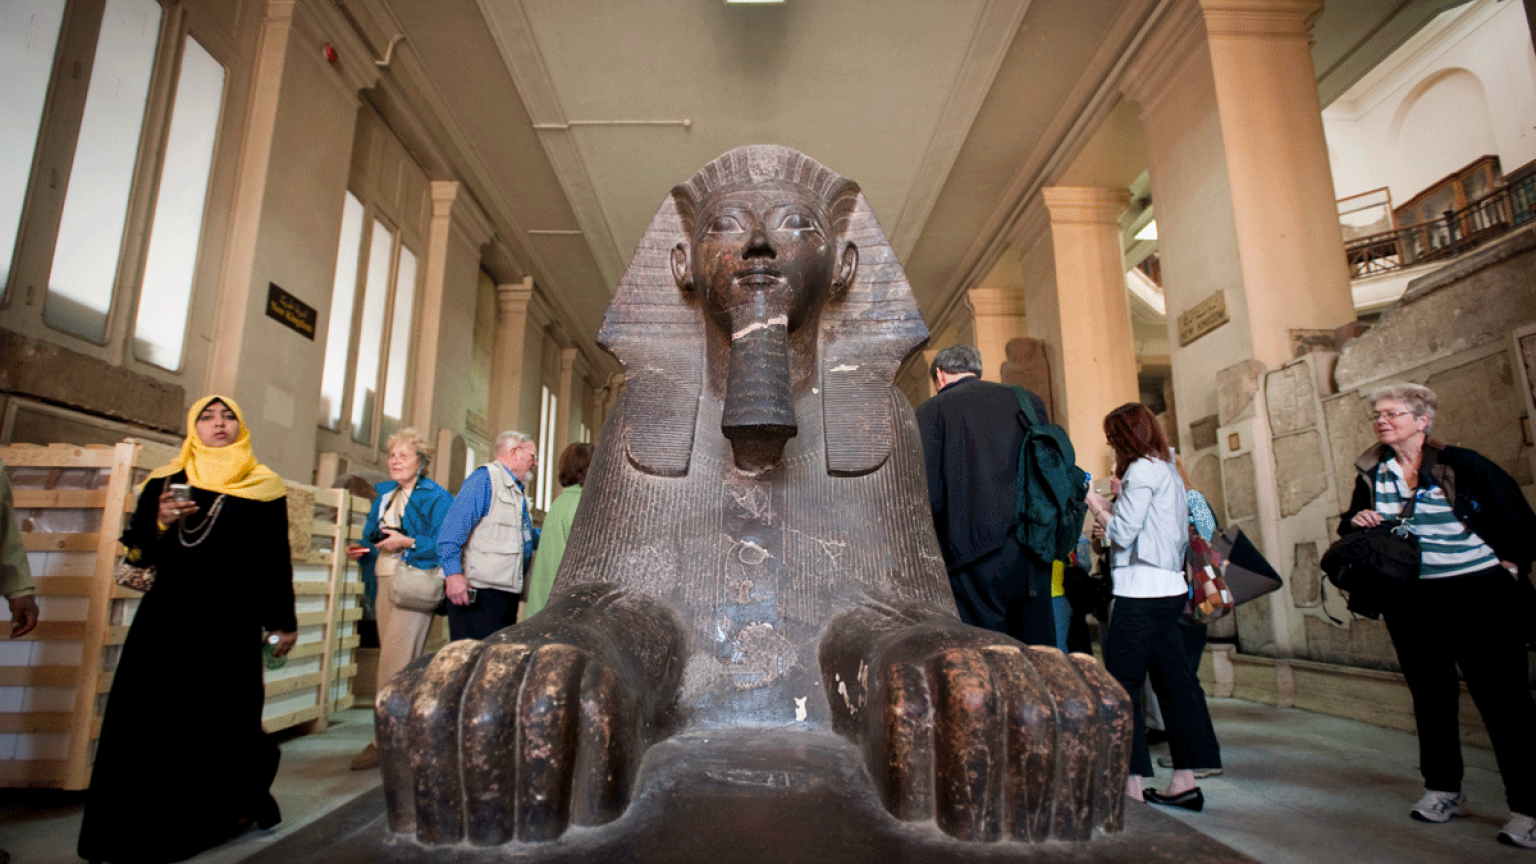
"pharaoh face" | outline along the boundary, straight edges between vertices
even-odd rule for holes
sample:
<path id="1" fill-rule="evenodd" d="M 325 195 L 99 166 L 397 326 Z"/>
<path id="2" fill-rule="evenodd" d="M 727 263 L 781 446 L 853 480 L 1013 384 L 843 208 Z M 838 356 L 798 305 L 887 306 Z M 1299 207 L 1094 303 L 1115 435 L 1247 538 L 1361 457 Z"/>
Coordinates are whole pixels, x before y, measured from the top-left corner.
<path id="1" fill-rule="evenodd" d="M 799 329 L 820 308 L 831 292 L 835 258 L 826 211 L 804 188 L 781 181 L 771 181 L 754 188 L 726 191 L 707 201 L 696 216 L 692 260 L 692 285 L 701 293 L 709 313 L 723 325 L 734 328 L 735 322 L 765 314 L 772 319 L 781 318 L 789 333 Z"/>

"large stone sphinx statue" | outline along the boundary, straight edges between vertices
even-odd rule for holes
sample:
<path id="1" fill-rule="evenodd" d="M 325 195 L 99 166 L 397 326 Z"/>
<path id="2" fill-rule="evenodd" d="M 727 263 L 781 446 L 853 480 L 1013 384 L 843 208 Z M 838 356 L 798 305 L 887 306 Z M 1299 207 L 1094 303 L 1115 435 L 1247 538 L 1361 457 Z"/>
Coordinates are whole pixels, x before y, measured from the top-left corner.
<path id="1" fill-rule="evenodd" d="M 966 841 L 1079 841 L 1122 827 L 1130 720 L 1125 692 L 1090 657 L 1033 647 L 959 623 L 927 508 L 922 459 L 911 408 L 891 385 L 896 368 L 928 335 L 903 272 L 859 188 L 795 150 L 752 145 L 728 152 L 671 192 L 650 223 L 607 315 L 599 340 L 624 363 L 628 389 L 604 428 L 550 604 L 537 615 L 486 640 L 456 642 L 405 670 L 379 695 L 378 722 L 390 829 L 424 844 L 540 844 L 578 827 L 616 825 L 654 790 L 657 765 L 707 761 L 706 776 L 731 793 L 793 796 L 824 782 L 866 797 L 875 815 L 893 825 Z M 816 754 L 834 754 L 841 767 L 816 778 Z"/>

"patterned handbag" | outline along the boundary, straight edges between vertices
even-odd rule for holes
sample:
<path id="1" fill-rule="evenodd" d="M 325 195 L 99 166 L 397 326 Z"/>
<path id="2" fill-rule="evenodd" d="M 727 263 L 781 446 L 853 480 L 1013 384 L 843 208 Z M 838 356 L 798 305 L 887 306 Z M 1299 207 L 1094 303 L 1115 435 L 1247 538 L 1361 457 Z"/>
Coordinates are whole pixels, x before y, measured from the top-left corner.
<path id="1" fill-rule="evenodd" d="M 152 565 L 146 567 L 134 565 L 125 559 L 118 564 L 114 574 L 114 578 L 117 584 L 143 592 L 148 592 L 154 585 L 156 578 L 156 568 Z"/>
<path id="2" fill-rule="evenodd" d="M 1184 616 L 1186 621 L 1203 625 L 1226 615 L 1237 605 L 1224 579 L 1225 560 L 1199 534 L 1192 524 L 1188 527 L 1189 543 L 1185 555 L 1184 570 L 1190 593 Z"/>

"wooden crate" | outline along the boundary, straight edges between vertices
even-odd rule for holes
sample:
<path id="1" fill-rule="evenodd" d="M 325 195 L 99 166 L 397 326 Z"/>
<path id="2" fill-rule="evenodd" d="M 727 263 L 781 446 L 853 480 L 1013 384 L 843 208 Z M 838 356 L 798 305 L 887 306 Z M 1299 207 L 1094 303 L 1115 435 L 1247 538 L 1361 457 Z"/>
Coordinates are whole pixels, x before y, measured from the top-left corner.
<path id="1" fill-rule="evenodd" d="M 115 446 L 0 446 L 0 456 L 10 477 L 41 610 L 39 627 L 23 640 L 0 639 L 0 786 L 47 786 L 73 790 L 86 788 L 101 715 L 119 654 L 141 595 L 116 585 L 111 577 L 121 553 L 117 540 L 136 500 L 134 490 L 150 469 L 171 460 L 175 451 L 160 444 L 129 439 Z M 299 640 L 285 668 L 267 672 L 263 726 L 270 732 L 306 724 L 309 732 L 323 730 L 326 714 L 351 706 L 362 585 L 357 567 L 336 552 L 356 530 L 350 526 L 354 503 L 350 494 L 287 481 L 289 488 L 289 508 Z"/>

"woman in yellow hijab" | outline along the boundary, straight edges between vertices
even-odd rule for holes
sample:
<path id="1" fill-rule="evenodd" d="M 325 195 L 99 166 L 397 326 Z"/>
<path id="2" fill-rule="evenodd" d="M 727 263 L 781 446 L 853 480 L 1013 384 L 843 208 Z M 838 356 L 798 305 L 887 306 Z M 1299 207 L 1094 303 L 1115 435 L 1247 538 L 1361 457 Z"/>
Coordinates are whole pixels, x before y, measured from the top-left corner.
<path id="1" fill-rule="evenodd" d="M 239 406 L 226 396 L 207 396 L 190 407 L 187 436 L 176 459 L 150 473 L 122 541 L 128 561 L 157 570 L 153 587 L 142 596 L 120 655 L 104 715 L 77 851 L 88 861 L 174 862 L 220 844 L 251 826 L 270 827 L 281 819 L 270 789 L 279 759 L 278 747 L 260 729 L 264 697 L 261 650 L 264 638 L 274 638 L 274 654 L 287 655 L 297 638 L 284 483 L 274 472 L 257 462 Z"/>

